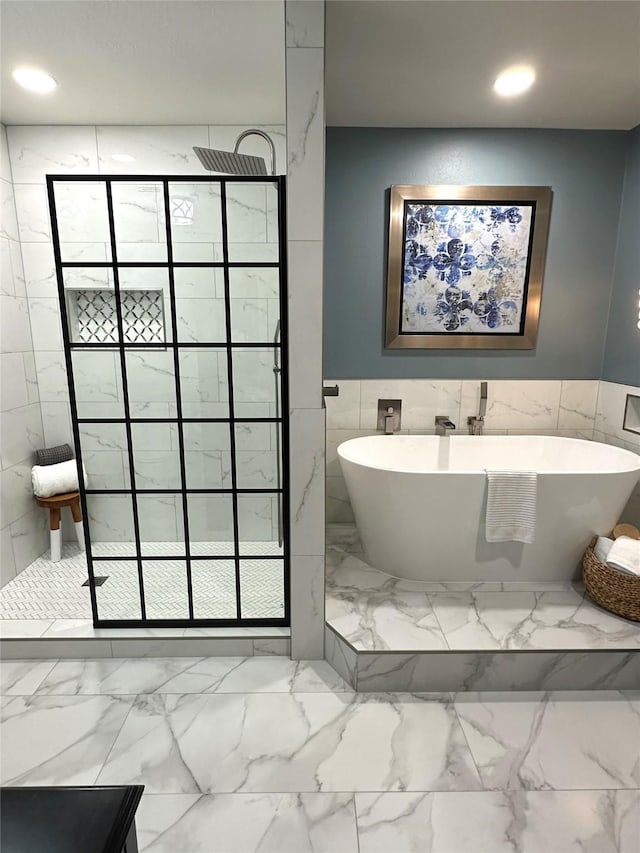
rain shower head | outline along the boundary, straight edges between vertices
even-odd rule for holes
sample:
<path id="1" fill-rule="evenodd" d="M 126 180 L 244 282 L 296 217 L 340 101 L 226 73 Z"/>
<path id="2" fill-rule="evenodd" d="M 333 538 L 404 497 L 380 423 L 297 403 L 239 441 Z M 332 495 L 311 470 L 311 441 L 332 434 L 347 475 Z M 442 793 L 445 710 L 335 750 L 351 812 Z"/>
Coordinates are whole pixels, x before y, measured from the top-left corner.
<path id="1" fill-rule="evenodd" d="M 271 154 L 271 174 L 276 175 L 276 159 L 274 143 L 269 135 L 259 129 L 250 129 L 241 133 L 235 144 L 234 152 L 193 146 L 193 150 L 206 170 L 228 174 L 252 176 L 261 176 L 268 175 L 264 158 L 238 153 L 239 145 L 244 138 L 251 135 L 257 135 L 265 139 L 269 143 Z"/>

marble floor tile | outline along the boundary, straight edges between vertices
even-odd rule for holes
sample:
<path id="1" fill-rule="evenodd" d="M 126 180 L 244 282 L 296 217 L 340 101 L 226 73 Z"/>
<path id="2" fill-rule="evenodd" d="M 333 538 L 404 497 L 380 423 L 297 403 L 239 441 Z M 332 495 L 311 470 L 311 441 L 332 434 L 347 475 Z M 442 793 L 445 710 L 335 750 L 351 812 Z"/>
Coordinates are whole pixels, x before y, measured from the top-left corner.
<path id="1" fill-rule="evenodd" d="M 345 552 L 338 567 L 328 571 L 326 599 L 326 618 L 333 628 L 355 648 L 361 650 L 378 650 L 407 649 L 440 650 L 448 647 L 429 600 L 420 583 L 399 580 L 374 569 L 357 557 Z"/>
<path id="2" fill-rule="evenodd" d="M 326 618 L 330 625 L 356 649 L 383 651 L 402 649 L 421 650 L 442 650 L 447 648 L 447 644 L 427 596 L 423 593 L 395 589 L 383 588 L 378 591 L 354 595 L 336 590 L 331 591 L 326 598 Z"/>
<path id="3" fill-rule="evenodd" d="M 395 578 L 370 566 L 360 550 L 356 530 L 346 525 L 339 529 L 329 526 L 327 534 L 326 617 L 330 626 L 359 651 L 437 651 L 447 649 L 457 651 L 510 650 L 640 649 L 640 625 L 620 618 L 598 607 L 578 589 L 562 584 L 479 582 L 421 582 Z"/>
<path id="4" fill-rule="evenodd" d="M 455 699 L 455 707 L 485 788 L 495 790 L 532 789 L 605 789 L 640 788 L 640 701 L 615 691 L 575 692 L 458 694 Z"/>
<path id="5" fill-rule="evenodd" d="M 0 619 L 0 639 L 7 639 L 42 637 L 54 621 L 50 619 Z"/>
<path id="6" fill-rule="evenodd" d="M 0 695 L 30 695 L 36 692 L 38 687 L 54 666 L 57 661 L 21 660 L 6 660 L 0 662 Z"/>
<path id="7" fill-rule="evenodd" d="M 32 696 L 28 697 L 4 697 L 0 716 L 2 755 L 0 766 L 0 780 L 2 785 L 90 785 L 95 783 L 97 776 L 132 705 L 132 697 L 91 696 L 81 697 Z"/>
<path id="8" fill-rule="evenodd" d="M 582 791 L 509 791 L 501 792 L 356 794 L 356 803 L 360 853 L 505 853 L 636 853 L 640 836 L 640 791 Z"/>
<path id="9" fill-rule="evenodd" d="M 99 784 L 144 783 L 148 793 L 323 792 L 380 790 L 479 790 L 480 780 L 449 699 L 432 695 L 414 696 L 407 694 L 361 696 L 341 693 L 243 694 L 138 696 L 99 777 Z"/>
<path id="10" fill-rule="evenodd" d="M 82 694 L 175 694 L 281 692 L 321 692 L 326 691 L 351 692 L 351 689 L 326 661 L 294 661 L 280 656 L 251 657 L 103 659 L 99 660 L 61 660 L 48 675 L 38 689 L 39 694 L 71 695 Z"/>
<path id="11" fill-rule="evenodd" d="M 256 853 L 359 853 L 352 794 L 333 794 L 323 793 L 289 794 L 266 794 L 171 795 L 144 795 L 136 817 L 140 853 Z"/>
<path id="12" fill-rule="evenodd" d="M 640 626 L 615 616 L 595 606 L 591 601 L 574 590 L 557 590 L 544 592 L 520 591 L 434 593 L 429 597 L 449 648 L 457 650 L 504 649 L 562 649 L 607 648 L 640 649 Z"/>

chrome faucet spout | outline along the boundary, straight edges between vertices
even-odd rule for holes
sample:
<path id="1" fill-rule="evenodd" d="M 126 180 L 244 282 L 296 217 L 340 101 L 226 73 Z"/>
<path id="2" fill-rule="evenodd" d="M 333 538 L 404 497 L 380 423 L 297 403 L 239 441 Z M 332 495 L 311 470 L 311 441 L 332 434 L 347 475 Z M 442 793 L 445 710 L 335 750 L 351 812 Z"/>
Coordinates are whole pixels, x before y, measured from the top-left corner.
<path id="1" fill-rule="evenodd" d="M 456 429 L 455 425 L 448 416 L 436 416 L 435 421 L 436 435 L 446 436 L 452 431 Z"/>

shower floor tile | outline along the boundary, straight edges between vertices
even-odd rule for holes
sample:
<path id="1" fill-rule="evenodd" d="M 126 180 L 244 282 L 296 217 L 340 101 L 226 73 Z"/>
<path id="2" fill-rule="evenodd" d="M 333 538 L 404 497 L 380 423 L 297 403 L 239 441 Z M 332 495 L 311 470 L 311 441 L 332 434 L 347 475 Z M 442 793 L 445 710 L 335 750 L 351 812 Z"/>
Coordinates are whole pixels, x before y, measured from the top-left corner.
<path id="1" fill-rule="evenodd" d="M 73 544 L 65 544 L 60 562 L 52 563 L 45 554 L 33 562 L 0 590 L 0 618 L 3 622 L 29 620 L 17 635 L 34 636 L 33 628 L 42 625 L 42 635 L 49 626 L 44 620 L 91 620 L 90 590 L 82 585 L 87 579 L 86 555 Z M 152 556 L 178 554 L 182 543 L 143 543 L 144 553 L 152 558 L 145 560 L 144 582 L 148 617 L 153 619 L 188 618 L 186 582 L 183 561 L 157 561 Z M 273 543 L 243 543 L 243 554 L 250 558 L 250 569 L 244 572 L 241 558 L 243 613 L 264 618 L 281 618 L 283 614 L 283 583 L 278 561 L 254 557 L 282 553 Z M 124 559 L 95 564 L 96 574 L 108 576 L 108 580 L 96 590 L 100 616 L 105 619 L 140 619 L 140 610 L 136 560 Z M 235 614 L 234 564 L 232 558 L 199 565 L 193 576 L 195 613 L 197 618 L 233 618 Z M 202 543 L 197 543 L 199 553 L 226 556 L 230 543 Z M 99 556 L 126 555 L 126 543 L 98 543 Z M 16 634 L 5 624 L 1 630 L 4 637 Z"/>
<path id="2" fill-rule="evenodd" d="M 579 588 L 566 584 L 514 583 L 426 583 L 395 578 L 371 567 L 365 561 L 354 526 L 328 527 L 327 545 L 326 622 L 358 652 L 429 651 L 610 650 L 615 649 L 640 650 L 640 624 L 617 617 L 593 604 Z"/>

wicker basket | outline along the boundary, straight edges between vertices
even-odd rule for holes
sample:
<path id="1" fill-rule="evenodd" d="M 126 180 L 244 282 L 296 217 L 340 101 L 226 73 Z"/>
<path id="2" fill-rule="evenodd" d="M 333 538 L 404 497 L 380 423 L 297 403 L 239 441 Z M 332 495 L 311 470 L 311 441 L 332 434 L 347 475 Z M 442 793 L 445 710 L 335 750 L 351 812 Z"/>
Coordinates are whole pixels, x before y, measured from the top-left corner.
<path id="1" fill-rule="evenodd" d="M 595 555 L 594 548 L 598 537 L 594 537 L 584 555 L 583 562 L 583 578 L 587 594 L 596 603 L 607 610 L 617 615 L 633 621 L 640 621 L 640 576 L 629 575 L 602 563 Z"/>

